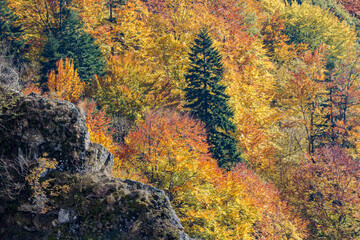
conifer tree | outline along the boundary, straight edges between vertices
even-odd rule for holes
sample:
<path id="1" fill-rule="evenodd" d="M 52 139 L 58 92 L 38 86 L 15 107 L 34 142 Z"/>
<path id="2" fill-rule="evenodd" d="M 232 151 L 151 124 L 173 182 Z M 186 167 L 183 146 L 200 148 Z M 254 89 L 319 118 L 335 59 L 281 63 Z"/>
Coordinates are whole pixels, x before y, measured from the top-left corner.
<path id="1" fill-rule="evenodd" d="M 104 64 L 105 64 L 99 47 L 95 43 L 94 37 L 82 30 L 83 25 L 79 18 L 77 13 L 70 9 L 63 9 L 60 18 L 62 18 L 61 24 L 55 28 L 50 30 L 48 34 L 48 38 L 43 50 L 42 55 L 46 61 L 42 61 L 42 83 L 44 83 L 47 79 L 46 75 L 50 72 L 49 71 L 56 68 L 56 62 L 62 58 L 64 59 L 68 58 L 73 60 L 74 65 L 77 70 L 80 77 L 85 83 L 90 83 L 90 79 L 94 77 L 94 75 L 103 75 Z"/>
<path id="2" fill-rule="evenodd" d="M 213 158 L 218 160 L 219 166 L 228 169 L 236 163 L 240 161 L 239 153 L 236 146 L 236 140 L 232 135 L 235 130 L 235 125 L 229 120 L 234 115 L 227 103 L 229 97 L 225 93 L 226 87 L 219 82 L 222 80 L 224 70 L 220 53 L 212 46 L 213 42 L 205 28 L 203 28 L 196 38 L 192 46 L 189 55 L 191 63 L 186 75 L 187 86 L 185 89 L 185 96 L 187 103 L 185 107 L 189 108 L 194 117 L 200 119 L 205 125 L 208 136 L 208 141 Z"/>
<path id="3" fill-rule="evenodd" d="M 17 18 L 9 8 L 7 0 L 0 0 L 0 43 L 5 46 L 7 51 L 7 55 L 16 61 L 18 61 L 22 58 L 21 54 L 25 48 L 25 41 L 21 39 L 23 32 L 21 26 L 15 24 Z"/>

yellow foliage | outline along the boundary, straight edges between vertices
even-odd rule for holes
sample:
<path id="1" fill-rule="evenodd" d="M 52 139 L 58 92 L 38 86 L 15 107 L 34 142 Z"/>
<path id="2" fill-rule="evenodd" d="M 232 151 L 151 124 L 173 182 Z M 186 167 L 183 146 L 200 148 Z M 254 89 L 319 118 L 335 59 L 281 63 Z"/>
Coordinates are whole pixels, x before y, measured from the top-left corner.
<path id="1" fill-rule="evenodd" d="M 230 103 L 234 111 L 234 122 L 237 127 L 237 137 L 239 141 L 240 148 L 244 151 L 243 153 L 253 169 L 258 172 L 270 174 L 274 169 L 275 157 L 275 149 L 271 142 L 273 138 L 276 139 L 278 135 L 278 131 L 275 125 L 280 116 L 279 112 L 271 106 L 275 93 L 275 80 L 272 74 L 275 68 L 266 56 L 261 44 L 257 42 L 252 45 L 253 50 L 256 54 L 251 54 L 248 58 L 249 53 L 244 54 L 245 64 L 239 71 L 228 71 L 225 76 L 225 80 L 228 87 L 226 92 L 230 97 Z M 228 69 L 237 69 L 233 62 L 228 61 L 224 62 Z"/>
<path id="2" fill-rule="evenodd" d="M 109 76 L 106 78 L 97 78 L 95 83 L 96 89 L 96 97 L 98 100 L 100 105 L 110 114 L 125 117 L 130 120 L 133 121 L 142 117 L 148 109 L 159 108 L 169 106 L 175 106 L 179 105 L 180 99 L 179 92 L 177 95 L 170 79 L 162 79 L 157 72 L 153 72 L 151 67 L 144 63 L 131 53 L 128 53 L 120 56 L 110 56 L 108 61 L 109 71 Z"/>
<path id="3" fill-rule="evenodd" d="M 355 43 L 357 38 L 355 30 L 344 21 L 341 21 L 331 13 L 324 10 L 319 7 L 306 2 L 299 4 L 295 1 L 290 5 L 289 3 L 285 10 L 284 15 L 286 19 L 286 29 L 285 33 L 289 36 L 289 40 L 297 44 L 304 43 L 308 44 L 310 49 L 314 51 L 318 47 L 323 44 L 325 44 L 331 56 L 336 59 L 341 59 L 354 49 Z"/>
<path id="4" fill-rule="evenodd" d="M 17 1 L 9 1 L 9 6 L 14 12 L 18 17 L 18 22 L 23 26 L 25 30 L 23 38 L 30 44 L 29 49 L 26 55 L 32 60 L 39 58 L 39 53 L 41 52 L 42 46 L 45 40 L 46 40 L 45 35 L 46 29 L 56 26 L 59 22 L 58 23 L 59 19 L 54 16 L 59 13 L 59 1 L 39 0 L 19 0 Z"/>
<path id="5" fill-rule="evenodd" d="M 44 157 L 40 157 L 38 160 L 37 166 L 31 169 L 29 174 L 25 178 L 31 188 L 33 192 L 31 197 L 34 202 L 35 208 L 38 212 L 43 213 L 47 212 L 50 208 L 47 203 L 50 201 L 49 197 L 54 197 L 59 195 L 63 193 L 67 193 L 69 190 L 69 185 L 60 186 L 57 184 L 54 185 L 53 183 L 56 179 L 52 178 L 44 180 L 41 180 L 41 176 L 51 169 L 56 169 L 57 163 L 56 159 L 48 159 L 46 154 L 44 154 Z"/>
<path id="6" fill-rule="evenodd" d="M 48 74 L 48 80 L 47 85 L 50 91 L 55 94 L 55 98 L 73 102 L 77 102 L 83 94 L 84 88 L 84 84 L 79 77 L 76 69 L 74 69 L 74 65 L 70 59 L 65 59 L 65 64 L 62 58 L 56 63 L 57 71 L 53 70 Z"/>
<path id="7" fill-rule="evenodd" d="M 283 11 L 285 8 L 285 4 L 283 0 L 260 0 L 261 3 L 265 10 L 266 10 L 272 14 L 273 14 L 278 11 Z"/>
<path id="8" fill-rule="evenodd" d="M 185 115 L 174 112 L 165 111 L 148 113 L 144 121 L 139 124 L 138 128 L 126 136 L 124 144 L 121 149 L 122 171 L 128 172 L 128 176 L 136 176 L 140 180 L 164 190 L 169 197 L 172 205 L 187 231 L 192 236 L 207 239 L 251 239 L 272 236 L 277 236 L 272 239 L 282 239 L 286 236 L 290 236 L 294 239 L 301 239 L 302 232 L 301 225 L 291 218 L 284 204 L 280 200 L 279 195 L 273 186 L 261 182 L 254 173 L 242 165 L 233 171 L 225 173 L 218 167 L 214 159 L 210 158 L 208 151 L 209 147 L 206 142 L 205 131 L 199 123 Z M 280 215 L 274 219 L 270 214 Z"/>

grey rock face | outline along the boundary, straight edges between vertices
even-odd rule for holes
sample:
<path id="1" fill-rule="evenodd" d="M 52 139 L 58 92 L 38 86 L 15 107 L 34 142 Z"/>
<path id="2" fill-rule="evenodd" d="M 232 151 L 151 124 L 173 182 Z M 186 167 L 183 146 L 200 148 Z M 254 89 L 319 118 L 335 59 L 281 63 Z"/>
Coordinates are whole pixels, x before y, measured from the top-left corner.
<path id="1" fill-rule="evenodd" d="M 58 162 L 58 170 L 65 171 L 78 172 L 84 170 L 87 161 L 94 161 L 94 163 L 105 164 L 110 168 L 112 167 L 112 156 L 103 146 L 91 144 L 89 134 L 85 122 L 85 117 L 74 104 L 66 101 L 62 101 L 45 98 L 35 94 L 31 94 L 27 96 L 17 93 L 18 101 L 17 105 L 13 110 L 13 118 L 7 119 L 5 114 L 0 116 L 0 120 L 6 128 L 0 128 L 0 144 L 2 148 L 0 155 L 7 158 L 19 158 L 26 159 L 30 161 L 35 160 L 39 157 L 47 154 L 49 158 L 55 158 Z M 101 166 L 96 166 L 96 169 L 101 169 Z"/>
<path id="2" fill-rule="evenodd" d="M 86 163 L 86 167 L 85 171 L 90 172 L 94 172 L 105 171 L 109 173 L 111 173 L 113 165 L 113 155 L 103 146 L 99 144 L 93 143 L 91 143 L 89 148 L 87 150 Z"/>
<path id="3" fill-rule="evenodd" d="M 18 90 L 16 91 L 20 90 L 20 81 L 18 72 L 16 71 L 14 67 L 12 67 L 10 63 L 6 62 L 6 59 L 0 57 L 0 85 L 7 89 Z"/>
<path id="4" fill-rule="evenodd" d="M 66 209 L 60 209 L 59 213 L 58 214 L 58 221 L 60 224 L 64 224 L 69 222 L 70 220 L 70 211 Z"/>
<path id="5" fill-rule="evenodd" d="M 111 176 L 113 157 L 102 145 L 91 143 L 85 123 L 85 117 L 76 106 L 68 102 L 49 99 L 33 94 L 26 96 L 15 92 L 16 103 L 7 109 L 0 108 L 0 160 L 14 162 L 17 170 L 8 172 L 8 183 L 13 182 L 17 185 L 25 186 L 25 177 L 26 169 L 40 157 L 47 153 L 49 158 L 55 158 L 58 162 L 57 170 L 49 172 L 50 177 L 56 179 L 51 183 L 58 186 L 69 185 L 69 191 L 57 197 L 46 196 L 51 204 L 51 208 L 45 213 L 35 212 L 31 200 L 31 193 L 25 187 L 7 197 L 1 195 L 4 184 L 0 181 L 0 233 L 5 239 L 128 239 L 140 240 L 163 239 L 172 239 L 191 240 L 183 231 L 184 229 L 174 211 L 168 198 L 163 191 L 136 181 L 116 179 Z M 0 180 L 3 170 L 0 165 Z M 47 178 L 46 174 L 41 178 Z"/>

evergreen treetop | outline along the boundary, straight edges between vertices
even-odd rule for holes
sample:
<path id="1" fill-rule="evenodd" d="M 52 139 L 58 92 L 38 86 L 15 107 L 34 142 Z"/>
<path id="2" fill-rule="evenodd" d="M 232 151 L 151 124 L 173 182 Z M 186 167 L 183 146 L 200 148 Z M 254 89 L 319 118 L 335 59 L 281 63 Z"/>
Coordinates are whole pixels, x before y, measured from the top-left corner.
<path id="1" fill-rule="evenodd" d="M 25 47 L 25 41 L 21 37 L 23 33 L 22 27 L 16 24 L 17 16 L 13 14 L 13 12 L 9 9 L 7 0 L 0 0 L 0 43 L 5 46 L 6 54 L 10 57 L 17 61 L 22 60 L 22 54 Z"/>
<path id="2" fill-rule="evenodd" d="M 86 83 L 90 83 L 90 79 L 94 77 L 94 75 L 103 75 L 103 71 L 105 62 L 103 58 L 99 47 L 95 43 L 95 41 L 90 34 L 87 33 L 82 30 L 83 25 L 79 18 L 77 13 L 70 9 L 63 9 L 63 19 L 61 24 L 57 27 L 49 31 L 48 38 L 43 50 L 42 55 L 46 60 L 42 62 L 42 74 L 43 78 L 42 83 L 46 82 L 46 76 L 48 72 L 56 67 L 56 62 L 63 58 L 69 58 L 73 60 L 74 65 L 78 72 L 82 80 Z"/>
<path id="3" fill-rule="evenodd" d="M 224 70 L 222 62 L 222 58 L 218 50 L 212 47 L 213 42 L 205 28 L 203 27 L 193 43 L 189 57 L 191 63 L 186 75 L 187 86 L 185 89 L 185 96 L 187 103 L 185 107 L 189 108 L 194 117 L 200 119 L 205 125 L 208 135 L 208 142 L 211 148 L 212 157 L 218 160 L 219 165 L 227 169 L 240 161 L 239 153 L 236 146 L 236 139 L 232 136 L 236 126 L 229 120 L 233 117 L 233 113 L 227 103 L 230 96 L 225 94 L 226 87 L 220 83 L 223 77 Z"/>

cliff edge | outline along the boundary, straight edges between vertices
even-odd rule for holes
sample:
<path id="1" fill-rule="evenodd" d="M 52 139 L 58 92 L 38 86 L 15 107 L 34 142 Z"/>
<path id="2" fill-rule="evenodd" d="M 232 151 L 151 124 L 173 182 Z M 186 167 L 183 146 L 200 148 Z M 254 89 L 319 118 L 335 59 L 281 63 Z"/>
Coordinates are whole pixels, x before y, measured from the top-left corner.
<path id="1" fill-rule="evenodd" d="M 75 105 L 65 101 L 53 100 L 34 94 L 25 96 L 18 92 L 6 90 L 0 87 L 0 233 L 0 239 L 125 239 L 129 240 L 164 239 L 190 239 L 183 231 L 183 227 L 171 206 L 168 198 L 163 191 L 136 181 L 116 179 L 111 174 L 113 162 L 113 156 L 102 145 L 91 143 L 85 123 L 84 115 Z M 56 165 L 52 168 L 45 164 L 56 159 Z"/>

